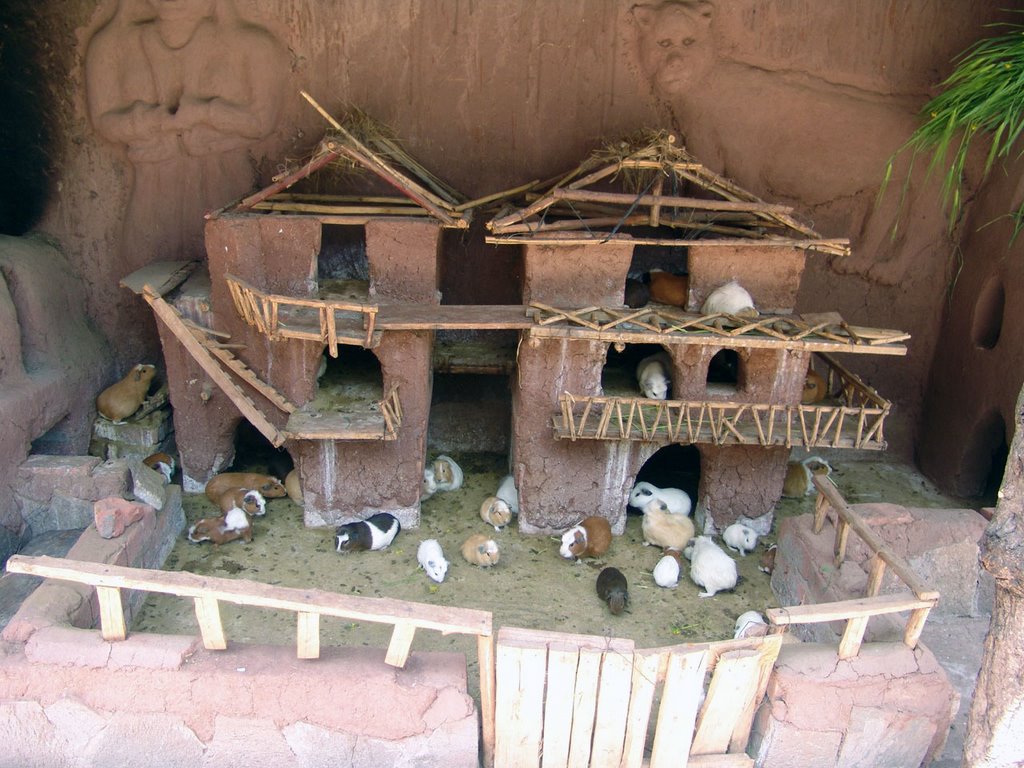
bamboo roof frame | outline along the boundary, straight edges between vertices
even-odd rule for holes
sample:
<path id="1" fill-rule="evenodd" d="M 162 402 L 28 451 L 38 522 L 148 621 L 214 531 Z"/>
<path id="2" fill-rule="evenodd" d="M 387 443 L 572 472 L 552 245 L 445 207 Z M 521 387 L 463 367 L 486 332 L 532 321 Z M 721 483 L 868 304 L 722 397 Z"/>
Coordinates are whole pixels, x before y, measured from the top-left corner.
<path id="1" fill-rule="evenodd" d="M 803 248 L 831 255 L 849 255 L 849 239 L 825 238 L 792 217 L 793 207 L 768 203 L 697 162 L 668 131 L 651 132 L 598 151 L 573 170 L 556 180 L 530 186 L 530 190 L 543 189 L 541 194 L 524 196 L 521 208 L 506 208 L 485 225 L 491 234 L 485 240 L 491 244 L 528 243 L 551 245 L 576 245 L 628 239 L 637 244 L 680 246 L 696 240 L 702 245 L 774 245 Z M 636 189 L 618 192 L 591 189 L 594 184 L 615 181 Z M 623 231 L 633 227 L 648 227 L 667 232 L 664 236 L 633 235 Z M 682 195 L 675 191 L 687 185 L 697 187 L 703 196 Z"/>

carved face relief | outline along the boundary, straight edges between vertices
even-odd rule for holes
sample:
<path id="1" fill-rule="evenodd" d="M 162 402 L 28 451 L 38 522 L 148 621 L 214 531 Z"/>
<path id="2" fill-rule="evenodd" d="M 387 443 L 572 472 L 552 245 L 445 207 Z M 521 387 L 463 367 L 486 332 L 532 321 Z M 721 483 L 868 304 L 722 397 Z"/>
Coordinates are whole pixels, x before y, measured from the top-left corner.
<path id="1" fill-rule="evenodd" d="M 711 4 L 703 0 L 666 1 L 658 5 L 636 5 L 631 11 L 638 27 L 637 50 L 641 70 L 656 91 L 666 94 L 680 94 L 698 82 L 710 66 L 712 50 L 710 27 L 713 9 Z"/>

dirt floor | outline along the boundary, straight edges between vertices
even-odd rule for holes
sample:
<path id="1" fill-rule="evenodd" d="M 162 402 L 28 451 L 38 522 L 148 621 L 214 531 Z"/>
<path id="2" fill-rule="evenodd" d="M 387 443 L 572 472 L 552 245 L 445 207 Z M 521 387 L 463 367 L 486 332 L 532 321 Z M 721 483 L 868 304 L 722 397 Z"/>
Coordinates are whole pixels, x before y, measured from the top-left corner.
<path id="1" fill-rule="evenodd" d="M 650 573 L 662 554 L 658 549 L 642 546 L 641 516 L 629 515 L 626 530 L 601 560 L 574 563 L 560 558 L 556 538 L 521 536 L 513 526 L 497 533 L 479 518 L 479 503 L 496 489 L 506 465 L 505 457 L 494 454 L 455 454 L 466 475 L 461 490 L 437 494 L 423 504 L 420 528 L 402 531 L 388 550 L 341 555 L 334 550 L 333 529 L 310 529 L 303 526 L 301 509 L 287 498 L 270 501 L 267 516 L 255 519 L 255 538 L 249 545 L 239 540 L 217 548 L 209 544 L 192 544 L 183 536 L 167 560 L 164 568 L 294 587 L 314 587 L 343 594 L 397 598 L 429 604 L 491 610 L 495 627 L 516 626 L 633 639 L 640 648 L 732 637 L 736 616 L 749 609 L 761 610 L 776 604 L 766 575 L 758 570 L 759 555 L 774 536 L 764 538 L 753 555 L 737 559 L 742 580 L 735 591 L 703 599 L 685 573 L 674 590 L 656 586 Z M 850 503 L 883 500 L 915 506 L 964 506 L 941 494 L 910 467 L 873 461 L 837 463 L 833 478 Z M 228 642 L 290 644 L 296 642 L 294 614 L 223 604 L 221 609 Z M 152 594 L 135 621 L 134 630 L 191 634 L 198 630 L 191 600 Z M 321 622 L 321 644 L 387 646 L 391 627 L 324 617 Z M 595 592 L 596 575 L 606 564 L 619 568 L 629 580 L 630 610 L 614 617 Z M 478 690 L 475 639 L 420 630 L 412 649 L 458 651 L 467 655 L 471 694 Z M 498 565 L 484 570 L 462 560 L 460 546 L 470 534 L 491 532 L 502 552 Z M 418 543 L 427 538 L 438 539 L 450 563 L 447 579 L 439 584 L 430 581 L 415 561 Z M 185 501 L 188 523 L 212 514 L 212 504 L 202 495 L 191 495 Z M 777 517 L 811 512 L 814 500 L 783 499 L 776 509 Z"/>

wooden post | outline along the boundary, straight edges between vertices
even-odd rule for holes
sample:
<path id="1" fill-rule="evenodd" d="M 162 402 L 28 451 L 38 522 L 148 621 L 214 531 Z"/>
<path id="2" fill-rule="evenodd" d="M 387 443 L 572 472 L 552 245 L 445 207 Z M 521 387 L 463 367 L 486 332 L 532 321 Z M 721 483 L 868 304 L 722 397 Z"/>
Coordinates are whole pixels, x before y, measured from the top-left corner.
<path id="1" fill-rule="evenodd" d="M 301 659 L 316 659 L 320 656 L 319 614 L 314 612 L 297 612 L 297 657 Z"/>
<path id="2" fill-rule="evenodd" d="M 877 596 L 880 592 L 882 582 L 885 574 L 886 566 L 885 560 L 876 554 L 872 557 L 871 566 L 865 597 L 870 597 Z"/>
<path id="3" fill-rule="evenodd" d="M 833 567 L 837 568 L 844 562 L 846 551 L 850 527 L 848 523 L 840 513 L 837 520 L 836 524 Z"/>
<path id="4" fill-rule="evenodd" d="M 477 635 L 477 648 L 479 672 L 481 720 L 481 736 L 484 768 L 493 768 L 495 760 L 495 732 L 496 728 L 495 669 L 494 640 L 493 635 Z"/>
<path id="5" fill-rule="evenodd" d="M 912 611 L 905 628 L 904 637 L 904 641 L 905 645 L 912 649 L 916 647 L 927 618 L 932 608 L 928 607 L 926 608 L 919 608 Z"/>
<path id="6" fill-rule="evenodd" d="M 385 660 L 385 663 L 399 668 L 404 667 L 409 655 L 416 629 L 415 624 L 400 622 L 395 624 Z"/>
<path id="7" fill-rule="evenodd" d="M 96 586 L 99 603 L 102 638 L 107 641 L 124 640 L 126 636 L 126 629 L 121 597 L 120 588 Z"/>
<path id="8" fill-rule="evenodd" d="M 856 656 L 862 643 L 864 634 L 869 616 L 852 617 L 848 620 L 847 625 L 839 645 L 838 655 L 840 659 L 848 659 Z"/>
<path id="9" fill-rule="evenodd" d="M 218 600 L 210 596 L 194 597 L 195 610 L 205 648 L 209 650 L 223 650 L 227 648 L 227 643 L 221 619 Z"/>

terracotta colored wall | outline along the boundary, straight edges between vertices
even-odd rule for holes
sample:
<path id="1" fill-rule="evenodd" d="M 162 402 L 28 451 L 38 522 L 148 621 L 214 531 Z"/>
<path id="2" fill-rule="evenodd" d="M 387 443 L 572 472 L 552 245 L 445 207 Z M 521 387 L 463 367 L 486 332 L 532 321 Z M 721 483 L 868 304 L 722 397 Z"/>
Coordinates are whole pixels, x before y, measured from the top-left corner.
<path id="1" fill-rule="evenodd" d="M 117 287 L 118 279 L 140 261 L 169 256 L 202 256 L 203 208 L 228 202 L 281 170 L 282 157 L 300 158 L 322 134 L 326 124 L 297 94 L 304 87 L 335 113 L 351 102 L 392 126 L 422 163 L 472 197 L 571 168 L 601 142 L 650 126 L 674 128 L 704 163 L 766 199 L 795 205 L 796 215 L 826 235 L 853 238 L 852 258 L 810 258 L 796 310 L 837 310 L 853 323 L 911 331 L 911 354 L 905 359 L 857 357 L 848 364 L 898 404 L 888 429 L 895 453 L 910 455 L 952 263 L 950 244 L 932 186 L 914 179 L 898 237 L 891 238 L 896 194 L 874 206 L 886 159 L 913 129 L 915 113 L 950 67 L 951 57 L 982 35 L 1003 4 L 995 0 L 902 4 L 750 0 L 715 5 L 708 18 L 606 0 L 470 4 L 457 0 L 215 1 L 216 19 L 182 59 L 184 101 L 169 115 L 180 124 L 198 117 L 199 130 L 171 126 L 175 141 L 163 140 L 164 113 L 151 114 L 159 128 L 117 119 L 135 96 L 160 100 L 117 79 L 118 71 L 144 75 L 150 63 L 138 57 L 138 36 L 156 28 L 133 12 L 146 6 L 122 0 L 82 0 L 39 7 L 40 27 L 52 37 L 46 65 L 59 108 L 53 115 L 58 142 L 50 208 L 39 228 L 59 239 L 80 273 L 87 275 L 87 307 L 127 364 L 153 346 L 153 328 L 130 320 L 139 300 Z M 463 251 L 443 257 L 441 289 L 465 301 L 493 294 L 507 298 L 513 260 L 504 259 L 467 270 Z M 239 108 L 236 121 L 190 108 L 219 98 Z M 681 58 L 659 42 L 698 39 Z M 205 80 L 191 67 L 222 61 Z"/>

